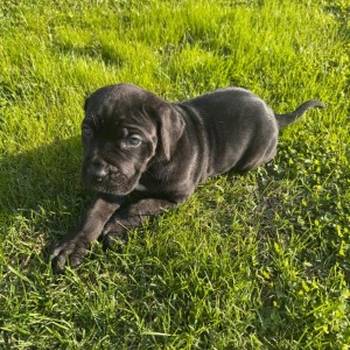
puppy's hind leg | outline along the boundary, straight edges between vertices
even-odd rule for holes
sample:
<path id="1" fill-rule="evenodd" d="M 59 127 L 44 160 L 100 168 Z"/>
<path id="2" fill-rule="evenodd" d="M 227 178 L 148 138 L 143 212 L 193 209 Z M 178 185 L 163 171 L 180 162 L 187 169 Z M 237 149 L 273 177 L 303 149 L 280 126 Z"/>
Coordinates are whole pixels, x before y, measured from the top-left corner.
<path id="1" fill-rule="evenodd" d="M 276 140 L 271 140 L 268 146 L 263 148 L 258 149 L 252 148 L 248 149 L 242 158 L 235 167 L 235 171 L 236 170 L 243 173 L 256 168 L 268 162 L 273 159 L 276 154 Z"/>

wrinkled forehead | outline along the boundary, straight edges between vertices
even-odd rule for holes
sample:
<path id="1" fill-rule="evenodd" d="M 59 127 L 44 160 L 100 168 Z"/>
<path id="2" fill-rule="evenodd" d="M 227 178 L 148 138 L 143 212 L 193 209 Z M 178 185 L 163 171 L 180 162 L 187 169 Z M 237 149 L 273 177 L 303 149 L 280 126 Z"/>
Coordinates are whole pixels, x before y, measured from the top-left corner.
<path id="1" fill-rule="evenodd" d="M 156 126 L 153 120 L 146 111 L 140 110 L 134 110 L 132 111 L 126 111 L 125 113 L 121 113 L 120 115 L 116 114 L 114 118 L 113 117 L 115 127 L 118 129 L 127 129 L 129 133 L 137 132 L 145 135 L 151 137 L 155 136 L 156 132 Z"/>
<path id="2" fill-rule="evenodd" d="M 146 101 L 146 94 L 142 90 L 134 88 L 127 87 L 113 86 L 109 86 L 97 90 L 88 97 L 85 104 L 85 109 L 87 113 L 98 115 L 108 116 L 116 113 L 123 114 L 131 110 L 135 109 L 139 109 L 143 106 Z"/>
<path id="3" fill-rule="evenodd" d="M 152 116 L 149 112 L 150 102 L 147 97 L 143 92 L 136 89 L 128 89 L 105 88 L 98 90 L 87 99 L 85 106 L 86 118 L 96 118 L 103 122 L 103 124 L 112 126 L 115 128 L 125 128 L 137 130 L 143 133 L 149 133 L 153 134 L 155 131 L 155 122 Z"/>

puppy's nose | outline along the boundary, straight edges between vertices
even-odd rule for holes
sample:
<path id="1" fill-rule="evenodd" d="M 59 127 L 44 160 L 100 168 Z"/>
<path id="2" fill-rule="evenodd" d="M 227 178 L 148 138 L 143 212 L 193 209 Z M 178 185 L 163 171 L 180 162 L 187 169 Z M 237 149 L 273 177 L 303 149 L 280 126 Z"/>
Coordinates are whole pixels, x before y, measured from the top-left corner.
<path id="1" fill-rule="evenodd" d="M 99 161 L 94 161 L 92 164 L 91 170 L 91 174 L 96 182 L 102 182 L 103 178 L 107 175 L 107 170 L 103 163 Z"/>

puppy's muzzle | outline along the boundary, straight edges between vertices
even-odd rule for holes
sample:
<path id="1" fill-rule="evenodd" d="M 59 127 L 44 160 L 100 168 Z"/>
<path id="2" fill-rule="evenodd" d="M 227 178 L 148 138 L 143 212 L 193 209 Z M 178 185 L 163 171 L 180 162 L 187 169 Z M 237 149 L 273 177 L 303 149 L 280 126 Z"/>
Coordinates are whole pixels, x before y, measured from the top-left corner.
<path id="1" fill-rule="evenodd" d="M 92 182 L 97 184 L 102 183 L 106 176 L 107 176 L 108 172 L 106 164 L 105 165 L 102 161 L 96 160 L 92 162 L 92 163 L 89 170 L 89 174 L 91 178 Z"/>

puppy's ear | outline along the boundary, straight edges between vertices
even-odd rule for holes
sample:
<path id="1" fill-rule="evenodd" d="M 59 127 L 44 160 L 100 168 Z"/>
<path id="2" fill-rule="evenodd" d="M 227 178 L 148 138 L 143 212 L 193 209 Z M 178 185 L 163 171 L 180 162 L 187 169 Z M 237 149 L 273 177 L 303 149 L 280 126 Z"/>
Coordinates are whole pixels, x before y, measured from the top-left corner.
<path id="1" fill-rule="evenodd" d="M 165 104 L 160 107 L 158 111 L 159 125 L 160 143 L 160 147 L 166 159 L 169 160 L 174 152 L 177 143 L 183 133 L 185 125 L 185 122 L 182 116 L 172 106 Z"/>

